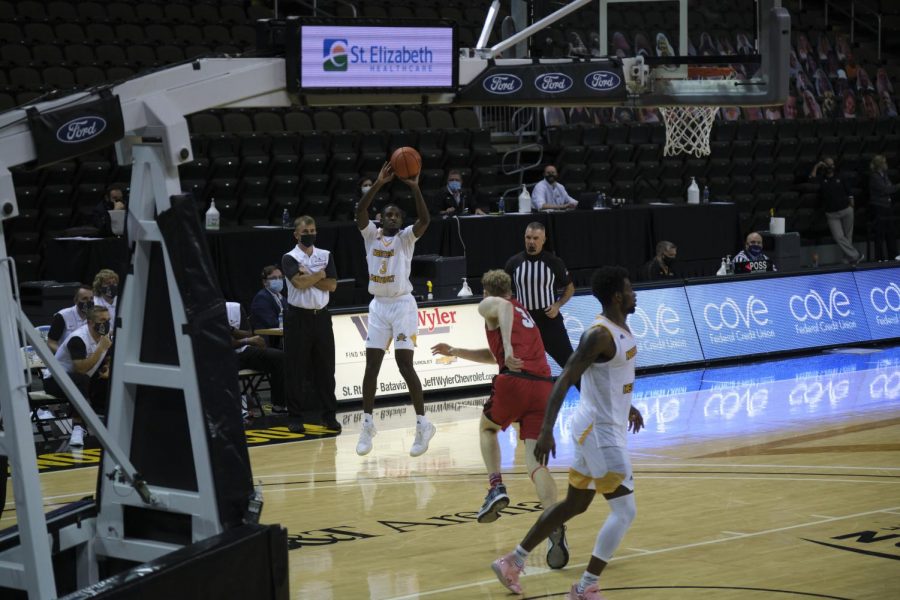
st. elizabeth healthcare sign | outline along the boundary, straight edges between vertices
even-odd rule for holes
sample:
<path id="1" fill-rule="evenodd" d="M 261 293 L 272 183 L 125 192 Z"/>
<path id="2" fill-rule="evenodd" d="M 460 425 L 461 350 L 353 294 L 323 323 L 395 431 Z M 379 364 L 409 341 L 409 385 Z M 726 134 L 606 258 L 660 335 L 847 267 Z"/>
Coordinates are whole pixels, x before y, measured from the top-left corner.
<path id="1" fill-rule="evenodd" d="M 424 26 L 366 26 L 302 25 L 300 31 L 300 85 L 305 90 L 332 90 L 342 92 L 397 89 L 453 89 L 456 60 L 454 49 L 454 32 L 452 27 Z"/>

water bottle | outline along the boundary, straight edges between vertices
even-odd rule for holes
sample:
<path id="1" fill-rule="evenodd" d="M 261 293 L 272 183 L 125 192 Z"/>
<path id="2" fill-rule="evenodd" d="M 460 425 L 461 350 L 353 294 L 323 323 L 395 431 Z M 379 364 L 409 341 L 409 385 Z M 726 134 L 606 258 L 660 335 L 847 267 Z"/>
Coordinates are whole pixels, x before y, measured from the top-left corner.
<path id="1" fill-rule="evenodd" d="M 703 203 L 705 204 L 709 204 L 710 200 L 710 192 L 709 188 L 706 184 L 704 187 L 703 194 Z"/>
<path id="2" fill-rule="evenodd" d="M 734 274 L 734 264 L 733 264 L 731 255 L 727 255 L 726 258 L 726 273 L 730 275 Z"/>
<path id="3" fill-rule="evenodd" d="M 599 210 L 605 208 L 606 202 L 606 197 L 605 193 L 601 192 L 597 194 L 597 195 L 594 207 L 595 210 Z"/>
<path id="4" fill-rule="evenodd" d="M 283 309 L 279 312 L 278 319 L 278 328 L 283 331 L 284 325 L 284 318 Z"/>
<path id="5" fill-rule="evenodd" d="M 289 210 L 285 207 L 282 214 L 282 227 L 287 229 L 291 228 L 291 220 Z"/>
<path id="6" fill-rule="evenodd" d="M 205 226 L 206 230 L 220 230 L 220 214 L 216 207 L 214 199 L 211 199 L 210 206 L 205 215 Z"/>
<path id="7" fill-rule="evenodd" d="M 433 292 L 433 285 L 432 281 L 428 280 L 429 281 L 426 281 L 427 290 L 427 294 L 426 298 L 429 302 L 430 301 L 434 299 Z"/>
<path id="8" fill-rule="evenodd" d="M 700 191 L 694 177 L 691 177 L 691 183 L 687 191 L 687 204 L 699 204 Z"/>
<path id="9" fill-rule="evenodd" d="M 258 523 L 262 512 L 264 503 L 261 484 L 257 484 L 254 488 L 253 492 L 248 500 L 247 509 L 244 518 L 244 523 L 249 524 L 254 524 Z"/>
<path id="10" fill-rule="evenodd" d="M 504 197 L 501 197 L 498 203 L 498 211 L 500 215 L 506 214 L 505 213 L 505 202 Z"/>
<path id="11" fill-rule="evenodd" d="M 522 190 L 518 197 L 518 213 L 530 213 L 532 205 L 530 193 L 528 191 L 524 183 L 522 186 Z"/>

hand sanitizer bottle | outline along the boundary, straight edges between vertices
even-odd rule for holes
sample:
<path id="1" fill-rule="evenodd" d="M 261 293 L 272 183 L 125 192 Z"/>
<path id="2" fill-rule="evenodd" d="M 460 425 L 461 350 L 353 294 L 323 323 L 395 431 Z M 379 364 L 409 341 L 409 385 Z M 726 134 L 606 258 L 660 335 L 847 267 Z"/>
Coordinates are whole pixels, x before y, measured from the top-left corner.
<path id="1" fill-rule="evenodd" d="M 716 273 L 716 276 L 723 276 L 727 275 L 727 271 L 726 260 L 724 257 L 721 260 L 721 264 L 719 268 Z"/>
<path id="2" fill-rule="evenodd" d="M 220 230 L 220 214 L 216 207 L 214 199 L 211 199 L 210 206 L 205 215 L 205 228 L 208 230 Z"/>
<path id="3" fill-rule="evenodd" d="M 467 278 L 463 277 L 462 279 L 463 281 L 461 289 L 458 293 L 458 297 L 472 297 L 473 293 L 467 282 Z"/>
<path id="4" fill-rule="evenodd" d="M 691 177 L 691 183 L 687 191 L 687 204 L 699 204 L 700 192 L 699 187 L 696 182 L 694 177 Z"/>
<path id="5" fill-rule="evenodd" d="M 518 213 L 530 213 L 532 209 L 532 203 L 531 196 L 526 187 L 523 183 L 522 190 L 518 197 Z"/>

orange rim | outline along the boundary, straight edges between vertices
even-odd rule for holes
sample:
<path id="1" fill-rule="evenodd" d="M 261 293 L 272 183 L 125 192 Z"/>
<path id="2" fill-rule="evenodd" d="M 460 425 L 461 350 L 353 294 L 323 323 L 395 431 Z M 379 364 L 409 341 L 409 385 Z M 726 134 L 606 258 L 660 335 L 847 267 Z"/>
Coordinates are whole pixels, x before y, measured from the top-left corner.
<path id="1" fill-rule="evenodd" d="M 734 74 L 734 69 L 730 66 L 688 66 L 688 76 L 690 79 L 701 78 L 710 78 L 715 77 L 726 78 Z"/>

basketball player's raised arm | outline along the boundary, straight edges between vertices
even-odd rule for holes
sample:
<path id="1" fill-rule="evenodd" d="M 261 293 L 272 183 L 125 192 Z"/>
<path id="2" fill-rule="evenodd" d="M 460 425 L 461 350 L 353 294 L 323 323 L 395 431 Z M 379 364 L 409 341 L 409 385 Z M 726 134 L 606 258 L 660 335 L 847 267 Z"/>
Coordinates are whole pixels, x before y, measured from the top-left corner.
<path id="1" fill-rule="evenodd" d="M 430 213 L 422 194 L 418 184 L 419 175 L 413 178 L 402 179 L 412 190 L 415 201 L 417 219 L 413 226 L 413 232 L 416 238 L 420 238 L 424 233 L 430 223 Z"/>
<path id="2" fill-rule="evenodd" d="M 599 358 L 609 360 L 615 356 L 616 348 L 615 343 L 608 329 L 604 327 L 593 327 L 583 334 L 578 346 L 567 362 L 562 372 L 554 384 L 549 397 L 541 430 L 534 451 L 536 458 L 542 465 L 546 465 L 551 454 L 555 457 L 555 442 L 553 438 L 553 430 L 557 417 L 569 388 L 580 380 L 581 376 L 589 366 Z"/>
<path id="3" fill-rule="evenodd" d="M 368 209 L 374 198 L 380 189 L 387 183 L 392 180 L 394 175 L 389 162 L 386 162 L 382 167 L 378 177 L 369 190 L 358 203 L 356 211 L 356 222 L 359 229 L 363 230 L 369 225 Z"/>

